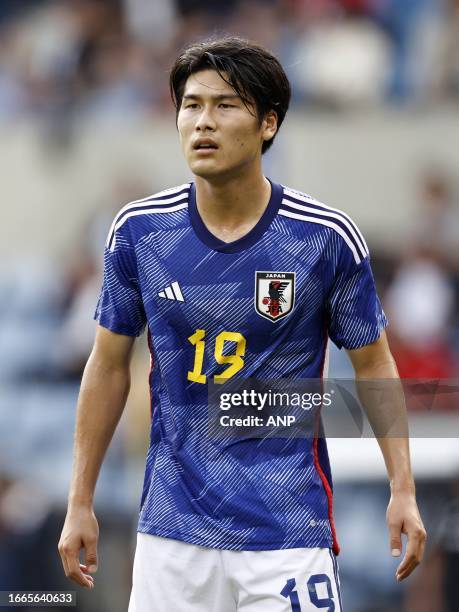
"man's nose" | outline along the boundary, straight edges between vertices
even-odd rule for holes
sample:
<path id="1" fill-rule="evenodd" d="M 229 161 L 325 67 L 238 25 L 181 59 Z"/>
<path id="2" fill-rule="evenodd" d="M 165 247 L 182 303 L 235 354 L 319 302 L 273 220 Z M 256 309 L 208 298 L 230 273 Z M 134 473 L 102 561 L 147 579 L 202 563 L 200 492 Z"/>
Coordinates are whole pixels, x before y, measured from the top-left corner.
<path id="1" fill-rule="evenodd" d="M 211 130 L 215 130 L 216 126 L 215 120 L 211 109 L 207 107 L 203 107 L 197 119 L 196 126 L 196 130 L 200 131 Z"/>

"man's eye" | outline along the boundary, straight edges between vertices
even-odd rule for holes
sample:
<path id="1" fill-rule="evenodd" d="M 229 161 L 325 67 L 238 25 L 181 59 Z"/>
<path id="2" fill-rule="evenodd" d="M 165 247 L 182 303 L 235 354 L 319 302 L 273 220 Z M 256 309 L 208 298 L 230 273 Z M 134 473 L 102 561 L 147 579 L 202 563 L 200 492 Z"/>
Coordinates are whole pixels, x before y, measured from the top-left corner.
<path id="1" fill-rule="evenodd" d="M 191 104 L 186 104 L 185 107 L 187 109 L 193 109 L 198 107 L 197 103 L 189 103 Z"/>
<path id="2" fill-rule="evenodd" d="M 230 104 L 224 103 L 222 103 L 221 102 L 220 107 L 225 108 L 234 108 L 235 106 Z"/>

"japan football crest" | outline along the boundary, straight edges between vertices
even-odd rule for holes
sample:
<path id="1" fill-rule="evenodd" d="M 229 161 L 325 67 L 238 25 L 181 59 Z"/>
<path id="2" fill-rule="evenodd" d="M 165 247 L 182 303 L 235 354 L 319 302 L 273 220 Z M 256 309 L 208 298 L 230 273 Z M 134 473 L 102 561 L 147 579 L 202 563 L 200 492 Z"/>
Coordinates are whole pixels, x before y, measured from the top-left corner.
<path id="1" fill-rule="evenodd" d="M 288 315 L 292 310 L 294 306 L 295 292 L 295 272 L 264 272 L 256 271 L 255 276 L 255 309 L 261 316 L 274 322 Z"/>

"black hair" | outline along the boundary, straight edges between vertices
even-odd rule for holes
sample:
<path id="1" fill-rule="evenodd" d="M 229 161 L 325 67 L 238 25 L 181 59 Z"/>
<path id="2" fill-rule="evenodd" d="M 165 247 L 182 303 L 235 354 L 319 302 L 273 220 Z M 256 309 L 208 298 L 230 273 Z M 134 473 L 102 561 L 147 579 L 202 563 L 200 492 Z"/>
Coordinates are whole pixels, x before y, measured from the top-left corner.
<path id="1" fill-rule="evenodd" d="M 211 69 L 216 71 L 224 81 L 230 85 L 246 106 L 254 104 L 260 125 L 269 110 L 277 113 L 277 126 L 279 130 L 287 111 L 291 95 L 290 83 L 281 64 L 269 51 L 257 44 L 239 37 L 226 36 L 222 38 L 210 39 L 189 46 L 178 56 L 170 72 L 170 93 L 178 116 L 181 105 L 186 81 L 190 75 L 203 70 Z M 274 138 L 262 143 L 262 154 L 272 145 Z"/>

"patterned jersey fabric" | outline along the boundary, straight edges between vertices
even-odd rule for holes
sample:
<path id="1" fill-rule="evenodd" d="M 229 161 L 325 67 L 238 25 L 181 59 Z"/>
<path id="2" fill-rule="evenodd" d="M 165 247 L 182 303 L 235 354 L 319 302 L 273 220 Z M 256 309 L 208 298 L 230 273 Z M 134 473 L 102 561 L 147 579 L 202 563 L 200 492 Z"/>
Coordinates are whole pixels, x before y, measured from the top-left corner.
<path id="1" fill-rule="evenodd" d="M 367 246 L 357 227 L 343 212 L 326 206 L 307 195 L 271 181 L 271 198 L 263 215 L 253 229 L 240 239 L 227 244 L 211 234 L 197 212 L 195 183 L 187 183 L 124 206 L 114 220 L 107 239 L 103 285 L 95 316 L 101 325 L 116 333 L 138 337 L 147 326 L 152 362 L 150 380 L 152 420 L 138 530 L 215 548 L 261 550 L 301 547 L 332 547 L 338 551 L 332 516 L 332 484 L 325 441 L 321 439 L 227 439 L 223 442 L 208 435 L 208 381 L 223 383 L 233 377 L 263 379 L 321 378 L 328 338 L 341 348 L 353 349 L 375 342 L 387 323 L 374 287 Z"/>

